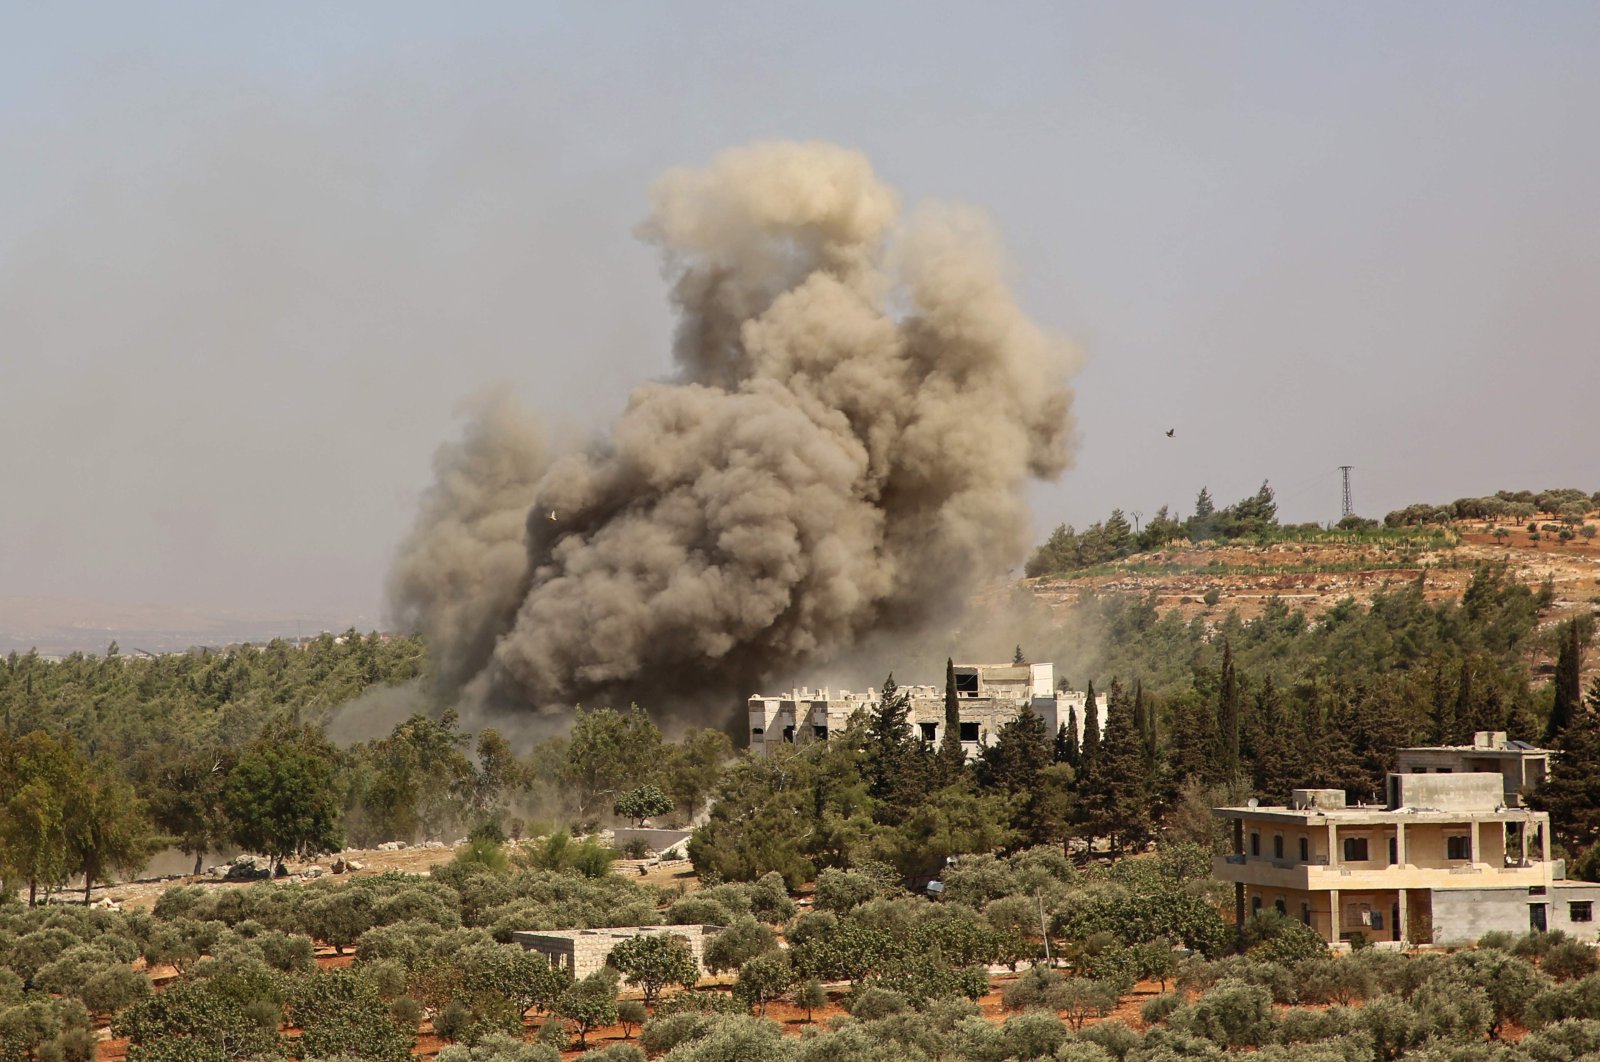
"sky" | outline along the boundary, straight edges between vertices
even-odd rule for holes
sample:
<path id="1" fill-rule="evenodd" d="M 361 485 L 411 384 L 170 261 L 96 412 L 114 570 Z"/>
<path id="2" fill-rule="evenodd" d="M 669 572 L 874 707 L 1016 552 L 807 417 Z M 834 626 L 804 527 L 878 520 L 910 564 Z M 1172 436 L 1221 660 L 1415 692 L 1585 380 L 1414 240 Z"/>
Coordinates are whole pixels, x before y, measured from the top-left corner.
<path id="1" fill-rule="evenodd" d="M 656 175 L 758 139 L 821 139 L 860 149 L 907 201 L 955 200 L 987 209 L 1006 243 L 1024 308 L 1081 349 L 1076 466 L 1031 496 L 1038 530 L 1166 505 L 1186 513 L 1202 484 L 1224 503 L 1272 482 L 1285 520 L 1337 520 L 1340 465 L 1350 464 L 1360 514 L 1508 488 L 1600 487 L 1595 410 L 1600 383 L 1600 6 L 1579 4 L 610 3 L 383 4 L 14 5 L 5 14 L 0 53 L 0 596 L 317 615 L 380 624 L 384 572 L 431 476 L 430 460 L 476 395 L 509 390 L 568 432 L 600 432 L 634 385 L 670 372 L 670 319 L 656 257 L 633 236 Z"/>

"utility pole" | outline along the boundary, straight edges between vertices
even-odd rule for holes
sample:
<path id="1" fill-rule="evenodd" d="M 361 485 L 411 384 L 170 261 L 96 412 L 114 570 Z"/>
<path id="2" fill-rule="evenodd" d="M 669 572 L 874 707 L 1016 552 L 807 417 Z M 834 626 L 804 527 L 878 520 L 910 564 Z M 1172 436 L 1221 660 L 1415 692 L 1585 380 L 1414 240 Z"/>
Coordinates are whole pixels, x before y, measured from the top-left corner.
<path id="1" fill-rule="evenodd" d="M 1342 502 L 1341 519 L 1351 516 L 1353 512 L 1352 495 L 1350 481 L 1350 474 L 1353 466 L 1345 465 L 1338 467 L 1342 473 Z"/>

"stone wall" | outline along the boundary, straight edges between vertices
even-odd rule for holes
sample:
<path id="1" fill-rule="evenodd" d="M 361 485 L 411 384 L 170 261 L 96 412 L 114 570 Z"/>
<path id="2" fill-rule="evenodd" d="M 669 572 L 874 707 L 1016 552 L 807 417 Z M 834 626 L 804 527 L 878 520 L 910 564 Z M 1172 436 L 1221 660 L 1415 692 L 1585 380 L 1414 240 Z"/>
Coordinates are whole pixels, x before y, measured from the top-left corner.
<path id="1" fill-rule="evenodd" d="M 619 927 L 598 929 L 536 932 L 522 931 L 513 933 L 513 942 L 543 955 L 552 966 L 566 970 L 576 979 L 581 979 L 603 968 L 613 948 L 622 942 L 639 936 L 668 935 L 681 937 L 687 942 L 696 961 L 703 968 L 703 954 L 705 942 L 722 928 L 710 925 Z"/>

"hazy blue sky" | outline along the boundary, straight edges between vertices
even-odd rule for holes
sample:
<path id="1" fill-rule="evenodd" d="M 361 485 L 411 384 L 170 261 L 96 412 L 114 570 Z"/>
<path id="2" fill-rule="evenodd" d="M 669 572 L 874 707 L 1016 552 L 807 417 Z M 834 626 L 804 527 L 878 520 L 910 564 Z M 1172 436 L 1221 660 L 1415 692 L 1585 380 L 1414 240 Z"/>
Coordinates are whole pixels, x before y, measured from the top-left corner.
<path id="1" fill-rule="evenodd" d="M 1202 483 L 1227 502 L 1271 479 L 1288 519 L 1337 518 L 1339 464 L 1355 464 L 1356 507 L 1365 514 L 1504 487 L 1600 486 L 1600 4 L 401 4 L 8 5 L 0 28 L 0 594 L 378 616 L 382 575 L 460 400 L 487 386 L 508 388 L 584 431 L 605 423 L 632 384 L 667 371 L 669 322 L 653 255 L 630 237 L 656 173 L 756 138 L 822 138 L 862 149 L 909 202 L 930 196 L 980 204 L 998 220 L 1029 312 L 1083 346 L 1078 467 L 1035 495 L 1038 528 L 1169 503 L 1186 512 Z"/>

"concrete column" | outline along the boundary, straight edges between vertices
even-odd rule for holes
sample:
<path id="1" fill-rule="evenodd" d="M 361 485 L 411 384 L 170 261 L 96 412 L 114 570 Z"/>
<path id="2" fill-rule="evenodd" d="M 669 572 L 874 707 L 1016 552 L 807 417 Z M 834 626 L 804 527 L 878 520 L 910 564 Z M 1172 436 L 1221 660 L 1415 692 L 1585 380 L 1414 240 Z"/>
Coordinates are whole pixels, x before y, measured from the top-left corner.
<path id="1" fill-rule="evenodd" d="M 1402 888 L 1397 891 L 1399 924 L 1397 928 L 1399 933 L 1398 939 L 1403 945 L 1409 941 L 1408 920 L 1408 898 L 1406 889 Z"/>
<path id="2" fill-rule="evenodd" d="M 1468 823 L 1469 829 L 1470 851 L 1470 863 L 1476 864 L 1480 862 L 1480 822 L 1473 820 Z"/>
<path id="3" fill-rule="evenodd" d="M 1547 864 L 1551 862 L 1550 839 L 1550 834 L 1547 823 L 1541 823 L 1539 831 L 1540 835 L 1542 855 L 1542 861 Z"/>
<path id="4" fill-rule="evenodd" d="M 1341 938 L 1342 928 L 1340 890 L 1334 889 L 1329 891 L 1330 903 L 1330 943 L 1338 942 Z"/>
<path id="5" fill-rule="evenodd" d="M 1396 865 L 1403 866 L 1407 863 L 1405 828 L 1404 823 L 1396 823 Z"/>
<path id="6" fill-rule="evenodd" d="M 1329 857 L 1328 864 L 1331 868 L 1337 868 L 1340 864 L 1340 853 L 1338 848 L 1337 827 L 1335 822 L 1331 820 L 1327 823 Z"/>
<path id="7" fill-rule="evenodd" d="M 1528 865 L 1528 852 L 1527 821 L 1524 820 L 1518 824 L 1517 832 L 1520 852 L 1520 861 L 1519 865 L 1524 867 Z"/>

